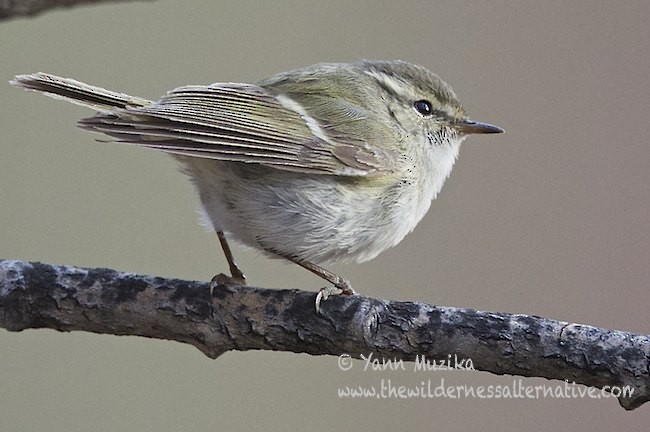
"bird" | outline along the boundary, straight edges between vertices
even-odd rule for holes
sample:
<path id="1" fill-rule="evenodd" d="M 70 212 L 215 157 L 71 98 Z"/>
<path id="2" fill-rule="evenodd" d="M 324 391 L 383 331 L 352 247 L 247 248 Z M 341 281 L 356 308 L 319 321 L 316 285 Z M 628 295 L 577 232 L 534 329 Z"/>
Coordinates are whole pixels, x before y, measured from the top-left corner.
<path id="1" fill-rule="evenodd" d="M 81 128 L 110 136 L 112 141 L 165 151 L 178 161 L 181 171 L 189 177 L 198 194 L 205 223 L 215 231 L 229 266 L 230 276 L 220 273 L 212 279 L 211 287 L 228 284 L 246 285 L 246 277 L 236 263 L 228 240 L 233 239 L 264 254 L 294 262 L 333 284 L 319 292 L 315 306 L 332 294 L 355 294 L 350 281 L 326 269 L 325 265 L 343 262 L 365 262 L 401 242 L 422 219 L 453 169 L 461 143 L 468 135 L 502 133 L 503 128 L 469 119 L 452 88 L 437 75 L 423 67 L 402 61 L 360 61 L 352 63 L 321 63 L 277 74 L 254 84 L 225 82 L 206 85 L 187 85 L 172 90 L 156 102 L 45 73 L 18 75 L 10 84 L 96 110 L 96 115 L 78 121 Z"/>

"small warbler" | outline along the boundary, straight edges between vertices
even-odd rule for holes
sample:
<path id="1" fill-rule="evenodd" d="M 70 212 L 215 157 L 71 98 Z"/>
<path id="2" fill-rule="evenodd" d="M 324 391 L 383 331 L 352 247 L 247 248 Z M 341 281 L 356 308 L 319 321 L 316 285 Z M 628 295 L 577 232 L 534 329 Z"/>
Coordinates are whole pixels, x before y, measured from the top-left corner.
<path id="1" fill-rule="evenodd" d="M 232 238 L 269 255 L 290 260 L 334 284 L 317 295 L 316 306 L 331 293 L 354 294 L 350 282 L 319 266 L 325 263 L 369 260 L 401 241 L 424 216 L 451 171 L 462 141 L 467 135 L 504 132 L 497 126 L 469 120 L 450 86 L 423 67 L 400 61 L 362 61 L 354 63 L 319 64 L 275 75 L 256 84 L 224 83 L 185 86 L 173 90 L 156 102 L 43 73 L 16 76 L 11 84 L 91 108 L 99 113 L 78 123 L 81 128 L 110 135 L 115 141 L 161 150 L 175 157 L 196 188 L 207 223 L 216 231 L 230 268 L 230 277 L 221 274 L 214 277 L 213 284 L 245 283 L 245 276 L 236 264 L 226 238 Z"/>

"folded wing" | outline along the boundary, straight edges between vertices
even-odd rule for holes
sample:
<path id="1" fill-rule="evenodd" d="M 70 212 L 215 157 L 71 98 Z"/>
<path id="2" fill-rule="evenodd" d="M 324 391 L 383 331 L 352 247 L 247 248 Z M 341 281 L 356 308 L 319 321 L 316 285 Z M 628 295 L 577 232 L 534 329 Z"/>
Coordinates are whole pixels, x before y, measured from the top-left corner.
<path id="1" fill-rule="evenodd" d="M 255 85 L 226 83 L 207 86 L 187 86 L 173 90 L 159 101 L 142 106 L 129 106 L 108 112 L 104 111 L 93 117 L 81 120 L 80 127 L 108 134 L 118 141 L 157 149 L 174 154 L 226 161 L 260 164 L 286 170 L 316 174 L 355 176 L 371 176 L 392 171 L 393 155 L 356 137 L 338 133 L 335 124 L 323 124 L 310 117 L 305 110 L 294 109 L 261 87 Z M 338 121 L 363 121 L 356 112 L 347 119 L 344 114 Z"/>

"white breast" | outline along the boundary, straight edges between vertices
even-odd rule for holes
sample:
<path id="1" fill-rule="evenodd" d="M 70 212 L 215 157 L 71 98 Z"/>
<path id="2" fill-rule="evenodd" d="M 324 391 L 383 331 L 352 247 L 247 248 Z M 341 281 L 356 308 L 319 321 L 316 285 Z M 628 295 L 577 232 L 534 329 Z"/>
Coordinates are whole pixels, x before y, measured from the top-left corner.
<path id="1" fill-rule="evenodd" d="M 383 238 L 377 239 L 377 247 L 358 257 L 359 262 L 369 260 L 384 250 L 400 243 L 406 235 L 413 231 L 416 226 L 422 219 L 429 209 L 432 202 L 440 191 L 445 181 L 449 176 L 459 152 L 462 139 L 458 139 L 441 145 L 426 147 L 419 161 L 425 161 L 420 172 L 411 171 L 412 175 L 407 178 L 405 183 L 391 212 L 392 226 L 392 231 L 387 232 Z"/>

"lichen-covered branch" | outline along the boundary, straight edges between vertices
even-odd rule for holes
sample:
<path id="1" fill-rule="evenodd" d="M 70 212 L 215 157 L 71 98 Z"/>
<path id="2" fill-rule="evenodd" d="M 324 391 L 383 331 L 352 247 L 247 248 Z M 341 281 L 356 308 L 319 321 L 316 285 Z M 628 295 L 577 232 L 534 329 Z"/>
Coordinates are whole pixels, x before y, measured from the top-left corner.
<path id="1" fill-rule="evenodd" d="M 132 0 L 0 0 L 0 21 L 13 18 L 34 16 L 51 9 L 76 6 L 110 2 L 115 2 L 134 1 Z"/>
<path id="2" fill-rule="evenodd" d="M 314 311 L 315 293 L 296 290 L 277 290 L 248 287 L 218 287 L 211 296 L 207 283 L 163 278 L 101 269 L 88 269 L 31 262 L 0 260 L 0 326 L 14 332 L 30 328 L 48 328 L 64 331 L 78 330 L 119 335 L 136 335 L 192 344 L 213 359 L 226 351 L 255 349 L 300 352 L 316 355 L 349 355 L 358 358 L 372 354 L 376 358 L 410 361 L 421 355 L 431 359 L 447 359 L 449 354 L 471 360 L 475 369 L 496 373 L 564 380 L 601 388 L 630 386 L 634 390 L 631 397 L 618 397 L 623 408 L 634 409 L 650 399 L 650 337 L 631 333 L 522 315 L 479 311 L 407 302 L 392 302 L 359 296 L 337 296 L 322 302 L 320 315 Z"/>

